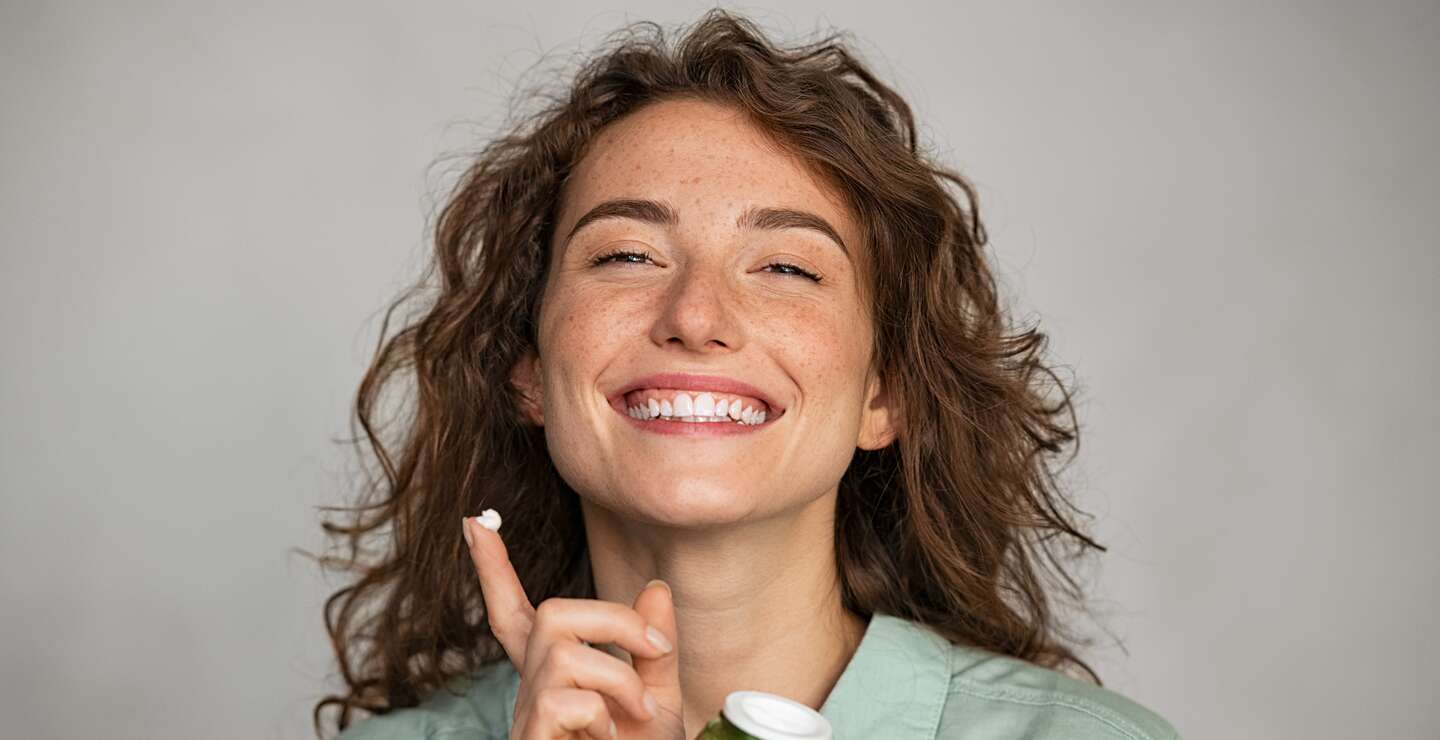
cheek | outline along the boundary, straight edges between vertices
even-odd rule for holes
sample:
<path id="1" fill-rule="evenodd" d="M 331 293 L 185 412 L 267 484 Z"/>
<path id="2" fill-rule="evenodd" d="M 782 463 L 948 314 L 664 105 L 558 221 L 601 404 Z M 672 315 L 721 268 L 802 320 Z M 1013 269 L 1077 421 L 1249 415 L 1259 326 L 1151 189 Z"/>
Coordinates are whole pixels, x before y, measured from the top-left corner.
<path id="1" fill-rule="evenodd" d="M 813 397 L 821 394 L 836 401 L 844 401 L 844 387 L 853 381 L 868 355 L 868 333 L 859 319 L 831 306 L 804 306 L 774 312 L 764 320 L 766 344 L 783 354 L 786 366 L 800 384 L 802 391 Z"/>
<path id="2" fill-rule="evenodd" d="M 626 342 L 628 337 L 618 328 L 632 326 L 638 311 L 634 296 L 625 296 L 623 292 L 573 289 L 561 288 L 548 296 L 540 316 L 542 356 L 557 359 L 562 364 L 555 369 L 570 371 L 569 364 L 596 361 L 607 355 L 606 348 L 613 344 Z M 585 352 L 576 352 L 574 348 L 586 348 Z"/>

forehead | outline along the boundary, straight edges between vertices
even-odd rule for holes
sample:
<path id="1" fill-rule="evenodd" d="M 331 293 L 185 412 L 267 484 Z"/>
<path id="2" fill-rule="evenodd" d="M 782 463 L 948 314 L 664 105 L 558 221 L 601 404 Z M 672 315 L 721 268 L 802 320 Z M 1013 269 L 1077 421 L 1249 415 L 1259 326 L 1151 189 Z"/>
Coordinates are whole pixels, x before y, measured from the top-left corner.
<path id="1" fill-rule="evenodd" d="M 750 122 L 741 110 L 709 102 L 690 100 L 668 100 L 646 106 L 604 127 L 565 183 L 561 224 L 568 224 L 595 203 L 618 196 L 668 200 L 679 212 L 682 222 L 699 218 L 731 216 L 750 205 L 805 208 L 829 220 L 849 243 L 856 243 L 856 230 L 842 198 L 799 158 L 781 149 L 767 134 Z"/>

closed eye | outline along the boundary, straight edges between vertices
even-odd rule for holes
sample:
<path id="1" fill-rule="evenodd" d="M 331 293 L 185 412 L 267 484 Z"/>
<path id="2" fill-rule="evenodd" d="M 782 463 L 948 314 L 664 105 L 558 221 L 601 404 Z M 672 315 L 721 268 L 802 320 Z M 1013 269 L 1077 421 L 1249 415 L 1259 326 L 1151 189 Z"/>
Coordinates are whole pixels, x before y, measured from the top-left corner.
<path id="1" fill-rule="evenodd" d="M 618 260 L 623 258 L 627 262 L 638 263 L 627 259 L 634 256 L 643 260 L 651 259 L 647 253 L 625 250 L 618 250 L 597 257 L 591 260 L 591 266 L 597 266 L 609 262 Z"/>
<path id="2" fill-rule="evenodd" d="M 591 266 L 599 266 L 611 262 L 620 262 L 630 264 L 640 264 L 651 259 L 648 253 L 630 250 L 617 250 L 599 256 L 591 260 Z M 793 264 L 781 262 L 774 262 L 766 265 L 767 268 L 774 267 L 794 272 L 780 272 L 779 274 L 795 275 L 819 283 L 823 281 L 822 277 Z"/>
<path id="3" fill-rule="evenodd" d="M 797 274 L 818 283 L 822 282 L 823 278 L 813 273 L 795 265 L 787 263 L 775 262 L 777 263 L 771 263 L 766 267 L 780 267 L 795 271 L 792 273 L 781 273 L 784 274 Z"/>

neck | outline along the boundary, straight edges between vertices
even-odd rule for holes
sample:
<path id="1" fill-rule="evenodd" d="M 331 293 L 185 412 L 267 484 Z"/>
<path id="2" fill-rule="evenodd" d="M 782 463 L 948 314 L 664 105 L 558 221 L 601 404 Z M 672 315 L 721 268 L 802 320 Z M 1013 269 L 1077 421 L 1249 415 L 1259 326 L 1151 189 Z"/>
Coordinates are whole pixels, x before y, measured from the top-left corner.
<path id="1" fill-rule="evenodd" d="M 735 690 L 757 690 L 778 694 L 818 709 L 824 702 L 855 651 L 866 627 L 865 619 L 843 608 L 835 565 L 833 531 L 835 491 L 798 510 L 763 520 L 706 529 L 684 529 L 634 521 L 581 500 L 597 597 L 629 606 L 647 581 L 660 577 L 671 587 L 676 609 L 680 674 L 687 738 L 720 712 L 725 696 Z M 605 646 L 616 657 L 626 657 L 620 648 Z"/>

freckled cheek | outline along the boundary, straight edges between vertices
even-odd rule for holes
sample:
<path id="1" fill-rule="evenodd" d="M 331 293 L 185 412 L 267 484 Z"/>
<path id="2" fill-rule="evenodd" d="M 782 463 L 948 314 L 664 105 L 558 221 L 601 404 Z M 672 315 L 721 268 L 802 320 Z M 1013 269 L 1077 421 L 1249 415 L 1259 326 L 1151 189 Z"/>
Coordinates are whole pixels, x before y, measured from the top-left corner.
<path id="1" fill-rule="evenodd" d="M 550 297 L 542 317 L 542 330 L 546 335 L 544 343 L 563 350 L 567 347 L 582 347 L 597 348 L 602 347 L 619 336 L 618 327 L 628 314 L 633 313 L 633 308 L 627 304 L 634 303 L 612 293 L 601 295 L 594 292 L 573 291 L 559 293 Z"/>
<path id="2" fill-rule="evenodd" d="M 857 387 L 863 374 L 868 349 L 864 344 L 866 339 L 854 324 L 842 324 L 833 316 L 808 315 L 793 321 L 772 322 L 768 325 L 766 344 L 774 348 L 777 358 L 796 382 L 809 418 L 815 423 L 824 426 L 838 419 L 848 418 L 848 408 L 860 391 Z"/>
<path id="3" fill-rule="evenodd" d="M 802 311 L 783 314 L 764 322 L 765 332 L 778 343 L 791 349 L 790 355 L 795 359 L 820 368 L 828 367 L 833 368 L 847 367 L 856 363 L 863 353 L 864 338 L 854 324 L 839 321 L 833 312 L 815 311 Z"/>

